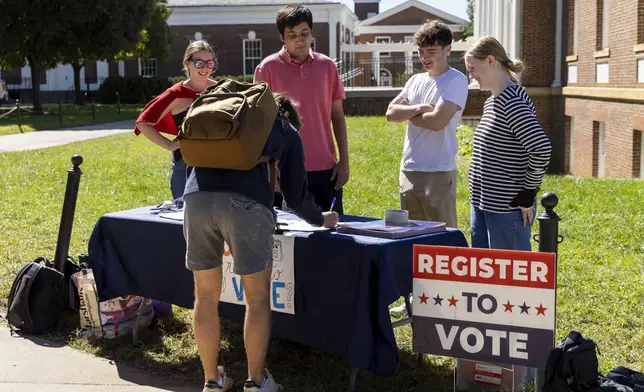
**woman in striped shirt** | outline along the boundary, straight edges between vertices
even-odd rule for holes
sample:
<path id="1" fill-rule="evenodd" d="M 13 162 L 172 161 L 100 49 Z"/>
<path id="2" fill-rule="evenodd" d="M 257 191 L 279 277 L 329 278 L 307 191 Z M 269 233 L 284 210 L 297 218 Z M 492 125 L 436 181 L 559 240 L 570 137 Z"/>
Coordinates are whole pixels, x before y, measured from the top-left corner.
<path id="1" fill-rule="evenodd" d="M 523 88 L 518 85 L 516 74 L 523 72 L 523 62 L 509 59 L 503 46 L 494 37 L 481 37 L 465 54 L 466 65 L 471 77 L 478 82 L 481 90 L 489 90 L 493 94 L 485 101 L 483 115 L 474 133 L 474 146 L 469 176 L 471 211 L 471 247 L 531 251 L 530 232 L 536 210 L 535 199 L 550 160 L 551 146 L 549 139 L 537 120 L 534 104 Z"/>

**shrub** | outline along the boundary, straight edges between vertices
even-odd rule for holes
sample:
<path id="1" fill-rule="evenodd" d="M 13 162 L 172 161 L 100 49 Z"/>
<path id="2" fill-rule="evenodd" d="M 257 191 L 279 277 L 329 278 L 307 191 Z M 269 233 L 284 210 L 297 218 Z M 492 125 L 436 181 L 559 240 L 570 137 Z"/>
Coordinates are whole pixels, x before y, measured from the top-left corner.
<path id="1" fill-rule="evenodd" d="M 170 81 L 166 78 L 153 77 L 149 78 L 140 76 L 134 77 L 128 77 L 114 76 L 106 78 L 99 88 L 99 95 L 102 103 L 109 104 L 116 102 L 117 92 L 119 93 L 120 102 L 136 104 L 146 103 L 155 96 L 158 95 L 171 86 Z"/>
<path id="2" fill-rule="evenodd" d="M 395 86 L 398 87 L 404 87 L 406 83 L 414 74 L 424 72 L 423 70 L 417 70 L 417 71 L 409 73 L 400 73 L 396 75 L 395 82 Z"/>
<path id="3" fill-rule="evenodd" d="M 251 83 L 253 80 L 253 76 L 237 75 L 239 76 L 225 75 L 215 75 L 213 79 L 217 81 L 223 79 L 232 79 L 240 82 L 244 82 Z M 171 83 L 171 84 L 175 84 L 186 79 L 185 75 L 181 76 L 170 77 L 169 79 Z"/>

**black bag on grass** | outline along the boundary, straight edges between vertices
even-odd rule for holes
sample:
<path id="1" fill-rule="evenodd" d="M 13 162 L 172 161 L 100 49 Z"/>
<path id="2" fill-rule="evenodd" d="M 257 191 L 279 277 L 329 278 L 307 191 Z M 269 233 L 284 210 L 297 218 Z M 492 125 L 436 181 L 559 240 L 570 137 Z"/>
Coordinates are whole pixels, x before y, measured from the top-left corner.
<path id="1" fill-rule="evenodd" d="M 597 347 L 593 340 L 583 337 L 579 332 L 571 331 L 567 337 L 563 339 L 557 347 L 552 350 L 548 358 L 545 371 L 545 376 L 544 391 L 549 392 L 579 392 L 597 390 L 599 383 L 598 361 L 596 351 Z"/>
<path id="2" fill-rule="evenodd" d="M 8 310 L 6 318 L 10 325 L 21 332 L 34 334 L 46 332 L 56 326 L 62 313 L 68 306 L 68 292 L 66 275 L 56 270 L 47 257 L 40 257 L 35 260 L 26 264 L 19 272 L 11 287 L 8 299 Z M 74 265 L 66 266 L 66 272 L 74 270 Z M 75 264 L 68 261 L 66 264 Z"/>

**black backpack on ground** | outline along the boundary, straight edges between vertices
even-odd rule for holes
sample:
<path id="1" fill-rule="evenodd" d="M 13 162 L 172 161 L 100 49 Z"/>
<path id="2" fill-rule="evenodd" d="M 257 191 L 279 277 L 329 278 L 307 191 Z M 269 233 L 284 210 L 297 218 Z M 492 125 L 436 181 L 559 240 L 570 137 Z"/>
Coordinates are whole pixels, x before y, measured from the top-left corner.
<path id="1" fill-rule="evenodd" d="M 567 337 L 563 339 L 557 347 L 553 349 L 549 355 L 545 372 L 544 392 L 572 392 L 595 391 L 599 390 L 599 382 L 598 361 L 596 353 L 597 347 L 593 340 L 585 338 L 578 332 L 572 330 Z"/>
<path id="2" fill-rule="evenodd" d="M 612 381 L 630 388 L 635 392 L 644 392 L 644 373 L 641 373 L 622 366 L 618 366 L 610 371 L 606 376 L 606 378 Z"/>
<path id="3" fill-rule="evenodd" d="M 69 259 L 65 263 L 65 274 L 56 270 L 47 257 L 40 257 L 35 260 L 26 264 L 19 272 L 11 287 L 8 299 L 8 308 L 6 319 L 11 326 L 19 331 L 34 334 L 46 332 L 56 326 L 62 313 L 69 305 L 68 281 L 71 276 L 80 267 Z"/>

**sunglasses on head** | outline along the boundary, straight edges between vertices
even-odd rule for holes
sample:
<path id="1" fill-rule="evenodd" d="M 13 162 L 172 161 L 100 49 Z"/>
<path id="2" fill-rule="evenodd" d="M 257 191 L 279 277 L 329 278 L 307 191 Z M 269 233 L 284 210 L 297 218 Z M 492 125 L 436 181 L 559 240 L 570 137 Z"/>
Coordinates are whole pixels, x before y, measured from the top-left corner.
<path id="1" fill-rule="evenodd" d="M 196 59 L 196 60 L 191 58 L 190 60 L 194 63 L 196 68 L 199 69 L 206 67 L 210 69 L 213 69 L 213 73 L 216 70 L 218 65 L 216 61 L 212 60 L 205 61 L 203 60 Z"/>

